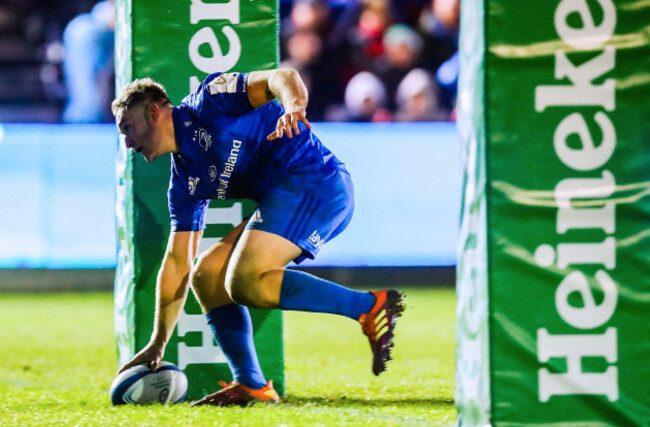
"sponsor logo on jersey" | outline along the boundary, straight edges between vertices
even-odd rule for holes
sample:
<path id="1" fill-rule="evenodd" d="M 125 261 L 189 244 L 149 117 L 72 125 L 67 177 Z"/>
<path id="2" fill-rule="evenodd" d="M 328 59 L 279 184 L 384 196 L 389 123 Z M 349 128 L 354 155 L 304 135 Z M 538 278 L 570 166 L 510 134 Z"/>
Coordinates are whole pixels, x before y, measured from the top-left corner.
<path id="1" fill-rule="evenodd" d="M 222 93 L 237 93 L 237 84 L 239 76 L 239 73 L 224 73 L 213 79 L 208 85 L 209 91 L 211 95 Z"/>
<path id="2" fill-rule="evenodd" d="M 310 235 L 309 240 L 317 249 L 319 249 L 323 246 L 324 242 L 320 235 L 318 234 L 317 230 L 313 230 L 315 231 Z"/>
<path id="3" fill-rule="evenodd" d="M 192 122 L 190 121 L 185 121 L 184 124 L 185 127 L 190 127 L 192 124 Z"/>
<path id="4" fill-rule="evenodd" d="M 263 223 L 263 220 L 261 216 L 261 212 L 258 208 L 258 210 L 256 210 L 251 218 L 251 221 L 255 223 Z"/>
<path id="5" fill-rule="evenodd" d="M 204 128 L 200 128 L 195 130 L 193 140 L 198 142 L 201 147 L 207 152 L 210 148 L 212 143 L 212 137 Z"/>
<path id="6" fill-rule="evenodd" d="M 188 188 L 191 195 L 195 195 L 194 194 L 196 190 L 196 187 L 201 178 L 197 177 L 192 177 L 190 176 L 188 180 Z"/>
<path id="7" fill-rule="evenodd" d="M 211 165 L 208 170 L 208 174 L 210 179 L 210 182 L 214 182 L 216 180 L 217 176 L 217 169 L 215 165 Z"/>
<path id="8" fill-rule="evenodd" d="M 233 140 L 232 148 L 230 154 L 225 163 L 223 172 L 219 175 L 219 187 L 217 190 L 217 199 L 225 200 L 227 197 L 227 192 L 229 185 L 231 176 L 236 164 L 242 143 L 242 141 L 237 140 Z"/>

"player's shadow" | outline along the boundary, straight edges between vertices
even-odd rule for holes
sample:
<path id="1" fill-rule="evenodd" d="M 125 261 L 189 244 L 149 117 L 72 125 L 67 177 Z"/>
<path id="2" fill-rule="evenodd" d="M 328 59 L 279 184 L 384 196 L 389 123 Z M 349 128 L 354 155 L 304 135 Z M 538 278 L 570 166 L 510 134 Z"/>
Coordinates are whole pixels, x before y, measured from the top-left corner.
<path id="1" fill-rule="evenodd" d="M 306 397 L 293 395 L 289 394 L 282 399 L 282 403 L 286 405 L 293 405 L 298 407 L 311 406 L 336 407 L 339 408 L 346 406 L 356 406 L 360 405 L 370 407 L 380 407 L 395 406 L 399 407 L 405 405 L 420 407 L 431 408 L 436 407 L 441 408 L 454 406 L 454 400 L 441 398 L 432 397 L 412 398 L 412 397 L 401 399 L 374 398 L 368 399 L 341 397 L 335 398 L 313 397 Z"/>

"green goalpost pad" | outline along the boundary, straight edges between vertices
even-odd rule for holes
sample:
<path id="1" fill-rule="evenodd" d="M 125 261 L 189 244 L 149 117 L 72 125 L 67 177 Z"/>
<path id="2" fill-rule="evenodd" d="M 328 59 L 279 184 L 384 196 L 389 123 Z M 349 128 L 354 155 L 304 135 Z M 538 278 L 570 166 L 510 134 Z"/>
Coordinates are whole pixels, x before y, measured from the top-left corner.
<path id="1" fill-rule="evenodd" d="M 278 67 L 278 8 L 276 0 L 258 0 L 254 2 L 235 0 L 218 3 L 205 3 L 200 0 L 181 2 L 166 0 L 117 0 L 116 5 L 116 85 L 118 92 L 127 83 L 137 78 L 150 77 L 164 85 L 172 102 L 177 105 L 208 73 L 233 71 L 244 72 Z M 115 326 L 119 364 L 125 363 L 149 341 L 153 324 L 156 278 L 164 252 L 169 232 L 169 216 L 166 198 L 171 166 L 167 157 L 146 165 L 141 156 L 125 149 L 124 142 L 120 139 L 117 163 L 117 205 L 118 257 L 115 287 Z M 166 348 L 165 360 L 176 364 L 188 375 L 189 387 L 187 398 L 194 399 L 217 390 L 217 380 L 230 381 L 231 375 L 224 357 L 213 338 L 194 296 L 191 291 L 172 338 Z M 266 376 L 271 379 L 280 395 L 284 392 L 282 313 L 278 310 L 252 310 L 255 342 L 262 367 Z M 254 210 L 256 204 L 249 200 L 211 201 L 200 251 L 217 242 Z"/>
<path id="2" fill-rule="evenodd" d="M 650 195 L 650 102 L 650 46 L 647 35 L 650 4 L 631 1 L 581 0 L 523 3 L 510 0 L 471 0 L 462 2 L 458 123 L 463 147 L 464 182 L 458 274 L 457 399 L 460 425 L 644 425 L 650 423 L 650 321 Z"/>

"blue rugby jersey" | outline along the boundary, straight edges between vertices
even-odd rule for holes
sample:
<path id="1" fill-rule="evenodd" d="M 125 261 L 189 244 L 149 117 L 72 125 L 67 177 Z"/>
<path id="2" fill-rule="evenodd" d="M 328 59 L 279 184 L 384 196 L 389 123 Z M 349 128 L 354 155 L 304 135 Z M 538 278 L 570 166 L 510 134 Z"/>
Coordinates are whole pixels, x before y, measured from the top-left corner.
<path id="1" fill-rule="evenodd" d="M 336 169 L 344 169 L 343 165 L 320 141 L 310 130 L 300 123 L 300 134 L 291 139 L 284 137 L 270 142 L 265 138 L 275 130 L 277 121 L 284 111 L 281 105 L 274 100 L 254 110 L 248 99 L 247 88 L 248 73 L 216 73 L 207 77 L 196 90 L 185 98 L 173 111 L 174 130 L 179 152 L 172 155 L 170 184 L 168 194 L 172 231 L 193 231 L 205 228 L 204 213 L 210 199 L 248 198 L 261 202 L 275 181 L 292 174 L 316 173 Z"/>

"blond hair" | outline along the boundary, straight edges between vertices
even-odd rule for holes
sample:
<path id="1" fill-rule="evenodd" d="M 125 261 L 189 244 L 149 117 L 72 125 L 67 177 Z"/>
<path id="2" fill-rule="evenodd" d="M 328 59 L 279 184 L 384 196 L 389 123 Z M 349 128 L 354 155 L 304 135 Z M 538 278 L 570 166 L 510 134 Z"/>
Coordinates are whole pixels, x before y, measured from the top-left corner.
<path id="1" fill-rule="evenodd" d="M 132 82 L 125 85 L 121 94 L 111 103 L 111 109 L 114 116 L 122 113 L 137 105 L 143 104 L 147 105 L 153 102 L 161 102 L 164 104 L 172 104 L 163 86 L 149 77 L 141 79 L 137 79 Z"/>

